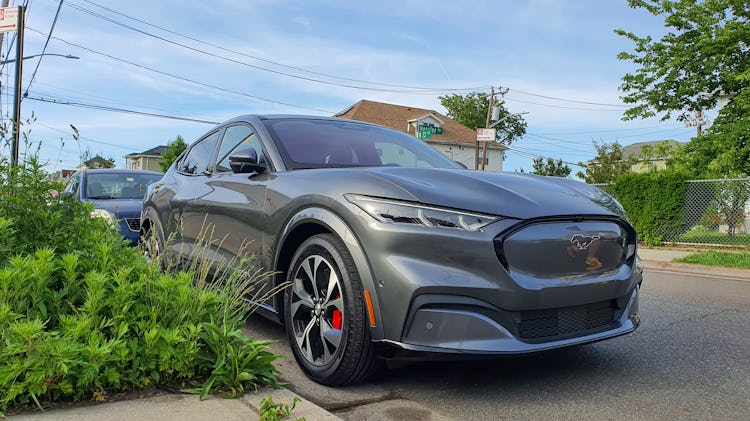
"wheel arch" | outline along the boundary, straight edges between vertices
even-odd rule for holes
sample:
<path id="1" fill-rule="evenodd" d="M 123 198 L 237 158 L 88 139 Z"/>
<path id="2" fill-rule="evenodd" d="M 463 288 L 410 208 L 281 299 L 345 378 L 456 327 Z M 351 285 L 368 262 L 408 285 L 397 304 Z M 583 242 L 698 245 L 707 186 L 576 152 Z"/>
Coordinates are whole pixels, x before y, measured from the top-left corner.
<path id="1" fill-rule="evenodd" d="M 315 235 L 326 233 L 334 234 L 344 243 L 356 266 L 364 290 L 369 291 L 372 302 L 376 320 L 376 326 L 369 328 L 372 340 L 378 340 L 383 338 L 382 320 L 375 281 L 366 255 L 358 239 L 347 223 L 338 215 L 327 209 L 315 207 L 310 207 L 299 211 L 290 219 L 280 235 L 279 245 L 275 254 L 274 267 L 278 273 L 275 278 L 275 284 L 278 285 L 284 281 L 292 259 L 296 251 L 305 240 Z M 283 297 L 281 297 L 274 302 L 278 312 L 280 321 L 284 324 Z"/>

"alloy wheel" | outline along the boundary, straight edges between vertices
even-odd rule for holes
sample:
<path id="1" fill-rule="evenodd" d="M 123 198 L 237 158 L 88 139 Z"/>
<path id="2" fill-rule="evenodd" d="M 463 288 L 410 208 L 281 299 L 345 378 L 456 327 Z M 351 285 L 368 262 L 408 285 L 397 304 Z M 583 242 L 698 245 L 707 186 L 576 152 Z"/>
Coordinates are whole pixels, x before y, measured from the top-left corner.
<path id="1" fill-rule="evenodd" d="M 341 282 L 334 266 L 325 258 L 319 255 L 309 255 L 299 266 L 293 278 L 293 284 L 291 288 L 291 305 L 292 327 L 297 347 L 304 358 L 310 363 L 316 366 L 324 366 L 330 363 L 341 345 L 344 322 L 344 308 L 343 304 Z"/>

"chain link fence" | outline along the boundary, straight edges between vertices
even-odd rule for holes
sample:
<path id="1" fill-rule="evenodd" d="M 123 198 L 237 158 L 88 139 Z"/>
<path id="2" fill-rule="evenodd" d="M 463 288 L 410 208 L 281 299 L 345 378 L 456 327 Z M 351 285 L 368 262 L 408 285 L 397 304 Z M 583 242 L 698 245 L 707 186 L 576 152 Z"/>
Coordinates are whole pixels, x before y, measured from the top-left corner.
<path id="1" fill-rule="evenodd" d="M 695 244 L 721 246 L 750 246 L 750 178 L 740 179 L 689 180 L 681 216 L 680 229 L 664 236 L 663 241 L 669 243 Z M 609 185 L 597 185 L 598 188 L 613 194 Z"/>

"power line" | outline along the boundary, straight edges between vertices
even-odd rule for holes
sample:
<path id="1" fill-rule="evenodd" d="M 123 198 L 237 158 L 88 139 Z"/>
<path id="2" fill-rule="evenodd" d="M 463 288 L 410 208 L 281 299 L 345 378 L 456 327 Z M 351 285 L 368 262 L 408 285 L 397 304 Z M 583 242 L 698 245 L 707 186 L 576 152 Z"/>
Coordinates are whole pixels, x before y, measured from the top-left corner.
<path id="1" fill-rule="evenodd" d="M 274 100 L 253 95 L 194 80 L 186 77 L 176 75 L 133 62 L 91 49 L 82 45 L 70 42 L 55 36 L 51 37 L 68 45 L 76 47 L 92 53 L 136 67 L 172 78 L 217 90 L 224 92 L 247 97 L 258 100 L 281 105 L 333 114 L 332 111 L 316 108 L 303 106 Z M 37 33 L 42 33 L 34 28 L 27 27 L 26 29 Z"/>
<path id="2" fill-rule="evenodd" d="M 172 40 L 166 38 L 120 22 L 74 4 L 68 4 L 69 7 L 111 23 L 159 40 L 188 50 L 233 63 L 275 74 L 307 81 L 323 84 L 361 90 L 398 93 L 421 94 L 433 95 L 437 92 L 447 92 L 459 90 L 473 90 L 474 88 L 445 89 L 443 88 L 418 88 L 410 87 L 402 89 L 390 89 L 359 86 L 349 84 L 326 81 L 308 77 L 296 75 L 267 68 L 213 53 Z"/>
<path id="3" fill-rule="evenodd" d="M 375 82 L 350 78 L 324 73 L 289 65 L 255 56 L 235 50 L 231 49 L 174 31 L 151 23 L 117 11 L 92 1 L 86 0 L 82 0 L 85 2 L 115 14 L 140 23 L 180 37 L 224 51 L 281 67 L 299 71 L 310 74 L 346 81 L 406 89 L 433 91 L 459 91 L 480 90 L 488 88 L 486 86 L 467 88 L 430 88 Z M 105 18 L 79 6 L 74 6 L 80 11 L 91 14 L 96 17 L 123 26 L 115 21 Z M 130 27 L 124 26 L 130 29 Z"/>
<path id="4" fill-rule="evenodd" d="M 603 103 L 586 101 L 574 100 L 556 97 L 540 94 L 530 92 L 516 89 L 512 89 L 513 91 L 523 95 L 531 96 L 560 101 L 577 103 L 589 105 L 609 106 L 618 107 L 624 107 L 626 104 L 621 104 Z"/>
<path id="5" fill-rule="evenodd" d="M 31 86 L 33 83 L 48 45 L 53 32 L 60 14 L 61 9 L 63 4 L 63 0 L 60 0 L 52 23 L 41 53 L 38 58 L 36 65 L 23 96 L 27 96 Z"/>
<path id="6" fill-rule="evenodd" d="M 219 122 L 175 116 L 170 115 L 144 112 L 140 111 L 94 104 L 61 100 L 50 99 L 38 97 L 33 97 L 29 96 L 27 99 L 40 102 L 84 108 L 106 111 L 118 112 L 128 114 L 167 119 L 194 122 L 214 125 L 219 124 Z"/>
<path id="7" fill-rule="evenodd" d="M 132 151 L 141 151 L 141 149 L 110 143 L 79 135 L 77 139 L 82 139 L 91 142 L 119 148 Z M 57 132 L 70 135 L 70 132 L 57 128 L 52 127 L 37 121 L 35 124 Z"/>
<path id="8" fill-rule="evenodd" d="M 554 108 L 575 110 L 594 111 L 617 112 L 621 112 L 626 110 L 626 108 L 618 109 L 591 108 L 576 107 L 572 107 L 550 104 L 541 103 L 522 100 L 506 97 L 507 100 L 527 104 L 536 105 L 549 107 Z M 569 102 L 579 102 L 574 100 L 566 100 Z M 515 90 L 510 90 L 511 93 L 515 92 Z"/>

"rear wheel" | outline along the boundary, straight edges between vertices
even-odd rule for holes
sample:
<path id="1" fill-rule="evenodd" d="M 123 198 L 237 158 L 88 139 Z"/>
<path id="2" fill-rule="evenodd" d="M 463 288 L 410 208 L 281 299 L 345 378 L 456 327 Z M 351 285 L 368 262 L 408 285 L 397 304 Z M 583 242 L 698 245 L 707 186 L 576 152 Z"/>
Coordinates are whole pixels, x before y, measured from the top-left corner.
<path id="1" fill-rule="evenodd" d="M 322 384 L 333 386 L 360 382 L 371 376 L 378 365 L 371 340 L 362 287 L 356 267 L 346 247 L 335 235 L 322 234 L 311 237 L 299 247 L 292 260 L 288 277 L 290 284 L 285 293 L 285 315 L 287 335 L 295 357 L 300 366 L 309 377 Z"/>
<path id="2" fill-rule="evenodd" d="M 159 235 L 156 231 L 156 226 L 152 223 L 147 225 L 147 229 L 142 230 L 139 242 L 139 246 L 142 250 L 143 254 L 149 262 L 158 262 L 160 266 L 163 270 L 165 267 L 163 260 L 163 243 L 160 239 Z"/>

